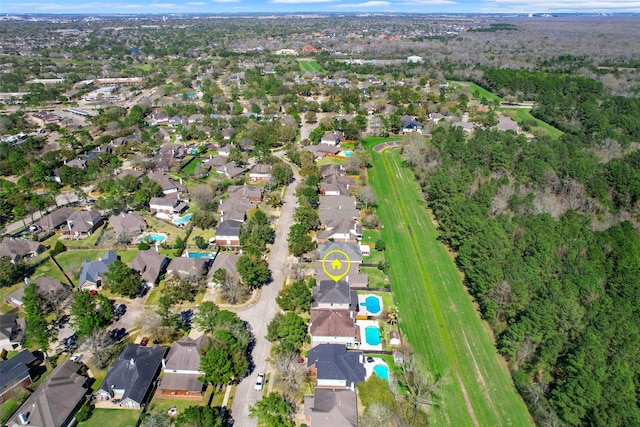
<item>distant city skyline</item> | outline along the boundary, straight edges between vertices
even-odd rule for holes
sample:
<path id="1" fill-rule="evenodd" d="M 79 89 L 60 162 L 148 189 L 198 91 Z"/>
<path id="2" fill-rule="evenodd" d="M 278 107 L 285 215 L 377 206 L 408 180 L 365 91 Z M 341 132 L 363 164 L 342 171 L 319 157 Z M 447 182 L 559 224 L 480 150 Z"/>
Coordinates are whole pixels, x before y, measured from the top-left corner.
<path id="1" fill-rule="evenodd" d="M 541 0 L 205 0 L 187 1 L 179 0 L 169 1 L 123 0 L 111 2 L 67 0 L 32 2 L 23 2 L 16 0 L 2 0 L 0 4 L 0 15 L 33 13 L 54 14 L 161 14 L 184 13 L 196 14 L 215 13 L 292 13 L 327 12 L 440 13 L 573 13 L 607 13 L 640 12 L 640 0 L 609 1 L 605 0 L 565 0 L 561 1 Z"/>

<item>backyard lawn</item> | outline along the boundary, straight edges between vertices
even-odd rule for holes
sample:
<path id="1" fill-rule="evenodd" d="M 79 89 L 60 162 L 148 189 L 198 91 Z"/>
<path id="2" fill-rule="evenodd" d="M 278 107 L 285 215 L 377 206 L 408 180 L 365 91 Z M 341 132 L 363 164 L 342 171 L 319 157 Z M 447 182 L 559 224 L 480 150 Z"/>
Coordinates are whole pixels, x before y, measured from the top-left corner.
<path id="1" fill-rule="evenodd" d="M 32 278 L 36 278 L 42 276 L 47 276 L 66 284 L 66 280 L 61 272 L 51 259 L 47 259 L 46 261 L 36 267 L 32 276 Z"/>
<path id="2" fill-rule="evenodd" d="M 386 279 L 386 275 L 381 271 L 375 267 L 360 267 L 361 273 L 368 275 L 368 288 L 389 288 L 389 283 Z"/>
<path id="3" fill-rule="evenodd" d="M 87 421 L 77 424 L 81 427 L 103 427 L 107 426 L 128 427 L 136 427 L 140 415 L 140 411 L 131 409 L 108 409 L 96 408 L 93 412 L 92 416 Z"/>
<path id="4" fill-rule="evenodd" d="M 106 250 L 104 249 L 92 249 L 88 250 L 68 250 L 57 255 L 56 254 L 56 259 L 61 266 L 72 280 L 77 279 L 81 266 L 84 260 L 88 260 L 92 261 L 100 259 L 105 254 Z M 138 251 L 137 249 L 131 249 L 129 250 L 116 251 L 123 263 L 128 263 L 133 260 Z"/>
<path id="5" fill-rule="evenodd" d="M 532 116 L 529 109 L 519 108 L 500 108 L 499 111 L 510 111 L 515 112 L 515 120 L 519 123 L 525 120 L 533 120 L 537 123 L 536 127 L 546 130 L 552 138 L 556 139 L 563 135 L 563 132 L 549 124 Z"/>
<path id="6" fill-rule="evenodd" d="M 422 357 L 431 373 L 437 378 L 444 377 L 446 382 L 440 393 L 441 405 L 430 407 L 432 425 L 479 426 L 527 426 L 532 424 L 529 414 L 514 386 L 505 362 L 497 353 L 489 327 L 480 317 L 462 282 L 462 278 L 447 250 L 439 240 L 419 187 L 411 171 L 403 165 L 400 153 L 396 150 L 382 154 L 372 152 L 373 167 L 370 171 L 370 182 L 378 196 L 378 214 L 384 226 L 382 237 L 388 246 L 385 255 L 390 265 L 389 272 L 396 305 L 399 311 L 400 325 L 404 336 L 412 345 L 416 354 Z M 367 146 L 370 150 L 376 142 L 368 142 Z"/>

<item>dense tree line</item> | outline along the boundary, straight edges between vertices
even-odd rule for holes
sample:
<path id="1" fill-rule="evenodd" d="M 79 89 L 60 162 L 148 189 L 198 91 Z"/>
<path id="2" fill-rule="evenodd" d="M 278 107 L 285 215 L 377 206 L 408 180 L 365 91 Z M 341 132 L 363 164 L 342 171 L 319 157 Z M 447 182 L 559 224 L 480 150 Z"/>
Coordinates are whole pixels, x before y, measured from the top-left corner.
<path id="1" fill-rule="evenodd" d="M 640 263 L 640 239 L 632 223 L 615 221 L 610 227 L 594 227 L 594 223 L 610 210 L 633 209 L 637 198 L 637 169 L 633 153 L 607 163 L 599 163 L 580 138 L 569 134 L 556 141 L 544 138 L 532 143 L 512 132 L 478 131 L 468 141 L 460 131 L 438 128 L 428 144 L 416 135 L 406 139 L 404 149 L 405 160 L 413 166 L 439 222 L 441 235 L 458 254 L 457 261 L 465 272 L 467 285 L 479 304 L 482 313 L 495 329 L 499 349 L 509 360 L 516 384 L 540 424 L 551 425 L 559 419 L 572 425 L 636 425 L 640 423 L 637 389 L 640 378 L 638 347 L 640 340 L 640 279 L 636 276 Z M 587 193 L 577 191 L 584 186 L 591 192 L 594 185 L 602 187 L 602 197 L 593 202 Z"/>

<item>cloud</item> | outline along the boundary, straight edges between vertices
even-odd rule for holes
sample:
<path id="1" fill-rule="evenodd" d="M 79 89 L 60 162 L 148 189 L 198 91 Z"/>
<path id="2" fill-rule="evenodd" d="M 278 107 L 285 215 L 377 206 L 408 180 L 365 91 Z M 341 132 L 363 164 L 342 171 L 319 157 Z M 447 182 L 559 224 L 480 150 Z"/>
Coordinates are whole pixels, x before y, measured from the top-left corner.
<path id="1" fill-rule="evenodd" d="M 320 3 L 326 3 L 338 1 L 339 0 L 269 0 L 268 3 L 277 4 L 301 4 Z"/>
<path id="2" fill-rule="evenodd" d="M 338 5 L 330 6 L 336 8 L 380 8 L 387 7 L 391 5 L 391 3 L 387 1 L 371 0 L 373 1 L 368 1 L 361 3 L 342 4 Z"/>
<path id="3" fill-rule="evenodd" d="M 213 3 L 237 3 L 241 0 L 212 0 Z"/>
<path id="4" fill-rule="evenodd" d="M 410 0 L 406 1 L 402 1 L 395 4 L 407 5 L 430 6 L 434 6 L 453 5 L 458 3 L 456 1 L 448 0 Z"/>
<path id="5" fill-rule="evenodd" d="M 203 6 L 207 4 L 206 2 L 187 2 L 184 4 L 191 6 Z"/>
<path id="6" fill-rule="evenodd" d="M 561 1 L 545 0 L 486 0 L 481 3 L 476 11 L 529 12 L 591 12 L 614 11 L 640 11 L 640 1 L 636 0 L 622 0 L 618 1 L 604 0 L 565 0 Z"/>

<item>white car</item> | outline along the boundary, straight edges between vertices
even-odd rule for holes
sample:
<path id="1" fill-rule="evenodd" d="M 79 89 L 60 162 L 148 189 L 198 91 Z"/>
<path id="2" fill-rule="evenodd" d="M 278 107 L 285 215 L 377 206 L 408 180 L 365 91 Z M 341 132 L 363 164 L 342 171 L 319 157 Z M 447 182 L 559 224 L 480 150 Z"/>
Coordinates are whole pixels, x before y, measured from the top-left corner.
<path id="1" fill-rule="evenodd" d="M 264 385 L 265 375 L 264 373 L 259 373 L 255 384 L 255 390 L 258 391 L 262 391 Z"/>

